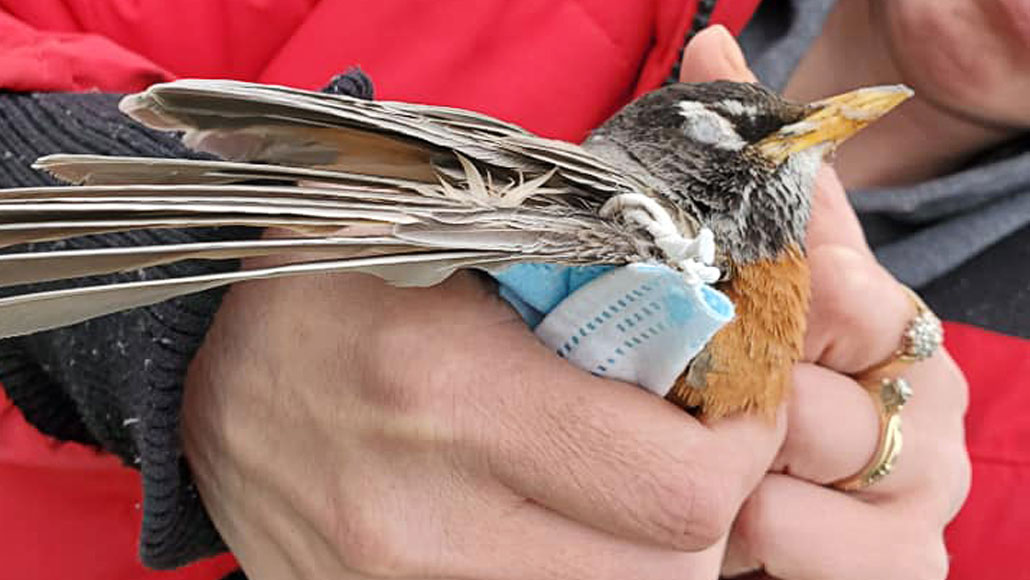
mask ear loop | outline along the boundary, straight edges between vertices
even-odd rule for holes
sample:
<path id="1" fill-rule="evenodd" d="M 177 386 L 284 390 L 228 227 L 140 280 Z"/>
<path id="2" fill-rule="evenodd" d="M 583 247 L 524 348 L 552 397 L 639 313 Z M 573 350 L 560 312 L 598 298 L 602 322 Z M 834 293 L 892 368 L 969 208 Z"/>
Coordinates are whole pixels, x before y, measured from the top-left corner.
<path id="1" fill-rule="evenodd" d="M 710 284 L 718 281 L 721 276 L 720 270 L 712 265 L 715 258 L 715 245 L 713 232 L 708 227 L 702 227 L 696 237 L 690 238 L 682 235 L 669 214 L 658 202 L 645 195 L 637 193 L 625 193 L 613 196 L 600 209 L 600 216 L 607 218 L 621 216 L 626 222 L 634 224 L 646 230 L 653 238 L 655 244 L 671 264 L 683 273 L 683 277 L 689 285 Z"/>

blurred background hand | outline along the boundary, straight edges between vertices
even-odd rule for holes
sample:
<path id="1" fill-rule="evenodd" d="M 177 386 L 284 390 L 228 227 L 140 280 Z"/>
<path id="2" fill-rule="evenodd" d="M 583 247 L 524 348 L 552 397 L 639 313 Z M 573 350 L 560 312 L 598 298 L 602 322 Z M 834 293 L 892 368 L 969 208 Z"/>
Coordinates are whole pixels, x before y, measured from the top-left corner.
<path id="1" fill-rule="evenodd" d="M 1023 0 L 839 0 L 833 7 L 820 34 L 798 66 L 783 92 L 789 97 L 808 101 L 866 85 L 905 83 L 916 91 L 915 97 L 841 147 L 834 163 L 847 189 L 906 184 L 942 174 L 957 167 L 972 154 L 1005 141 L 1030 127 L 1030 42 L 1030 4 Z"/>

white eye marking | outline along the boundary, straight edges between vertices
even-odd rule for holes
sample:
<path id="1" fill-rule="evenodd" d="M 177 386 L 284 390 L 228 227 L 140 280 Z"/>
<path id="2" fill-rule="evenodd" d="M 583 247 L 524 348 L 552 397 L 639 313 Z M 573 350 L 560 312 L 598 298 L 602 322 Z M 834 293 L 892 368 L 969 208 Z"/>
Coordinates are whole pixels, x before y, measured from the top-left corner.
<path id="1" fill-rule="evenodd" d="M 680 113 L 687 121 L 684 127 L 684 132 L 692 139 L 699 142 L 709 144 L 722 149 L 733 150 L 741 150 L 746 144 L 734 129 L 731 123 L 721 116 L 699 103 L 688 101 L 679 102 Z"/>
<path id="2" fill-rule="evenodd" d="M 786 136 L 794 136 L 804 134 L 815 130 L 818 126 L 816 122 L 802 119 L 803 120 L 781 127 L 778 131 L 779 134 Z"/>
<path id="3" fill-rule="evenodd" d="M 712 105 L 731 115 L 744 117 L 744 116 L 753 118 L 759 116 L 759 110 L 755 105 L 748 103 L 743 103 L 734 99 L 726 99 L 713 103 Z"/>

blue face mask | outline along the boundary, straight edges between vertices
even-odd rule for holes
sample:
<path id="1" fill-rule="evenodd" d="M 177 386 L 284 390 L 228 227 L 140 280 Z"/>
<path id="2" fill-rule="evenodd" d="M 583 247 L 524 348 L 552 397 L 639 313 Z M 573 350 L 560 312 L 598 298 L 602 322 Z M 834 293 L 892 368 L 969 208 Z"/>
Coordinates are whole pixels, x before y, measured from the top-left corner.
<path id="1" fill-rule="evenodd" d="M 733 303 L 722 293 L 706 284 L 687 284 L 681 274 L 666 266 L 640 263 L 618 268 L 605 266 L 569 267 L 544 264 L 519 264 L 493 274 L 500 284 L 500 295 L 512 305 L 546 345 L 578 367 L 597 375 L 635 384 L 664 397 L 686 367 L 717 331 L 734 317 Z"/>

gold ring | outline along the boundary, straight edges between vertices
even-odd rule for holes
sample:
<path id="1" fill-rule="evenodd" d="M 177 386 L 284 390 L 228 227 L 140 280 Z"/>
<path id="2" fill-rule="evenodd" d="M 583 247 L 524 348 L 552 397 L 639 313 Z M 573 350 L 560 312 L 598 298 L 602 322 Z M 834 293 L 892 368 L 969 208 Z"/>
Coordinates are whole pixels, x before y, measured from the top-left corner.
<path id="1" fill-rule="evenodd" d="M 854 475 L 831 483 L 830 486 L 842 491 L 855 491 L 863 489 L 875 483 L 890 473 L 893 469 L 902 449 L 903 443 L 900 412 L 913 393 L 905 378 L 882 378 L 877 385 L 878 389 L 866 387 L 874 399 L 880 419 L 881 430 L 875 454 L 865 467 Z"/>
<path id="2" fill-rule="evenodd" d="M 943 328 L 939 319 L 918 295 L 908 287 L 902 286 L 916 309 L 916 314 L 908 323 L 901 339 L 901 344 L 887 360 L 866 369 L 854 375 L 857 381 L 868 387 L 877 382 L 881 376 L 898 376 L 904 368 L 911 364 L 931 357 L 943 343 Z"/>
<path id="3" fill-rule="evenodd" d="M 874 484 L 892 471 L 902 448 L 903 443 L 900 412 L 913 393 L 907 381 L 898 375 L 910 364 L 930 358 L 940 347 L 943 342 L 943 330 L 940 320 L 917 294 L 906 286 L 902 286 L 915 308 L 916 314 L 908 323 L 902 336 L 900 345 L 888 359 L 855 375 L 855 380 L 867 390 L 873 398 L 880 420 L 880 434 L 875 454 L 864 468 L 854 475 L 831 483 L 832 487 L 844 491 L 857 491 Z"/>

